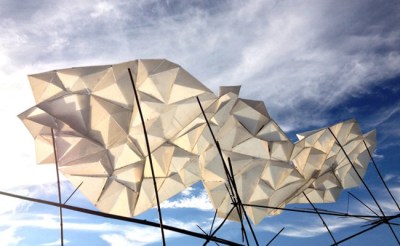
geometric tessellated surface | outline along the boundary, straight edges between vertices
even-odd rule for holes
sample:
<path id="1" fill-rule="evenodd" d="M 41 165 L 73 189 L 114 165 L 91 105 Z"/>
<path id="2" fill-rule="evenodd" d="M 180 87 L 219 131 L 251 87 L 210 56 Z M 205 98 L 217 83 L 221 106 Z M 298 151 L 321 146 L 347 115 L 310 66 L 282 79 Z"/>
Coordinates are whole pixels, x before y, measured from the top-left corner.
<path id="1" fill-rule="evenodd" d="M 231 200 L 226 187 L 227 179 L 221 159 L 197 101 L 198 96 L 225 159 L 231 158 L 234 176 L 242 203 L 278 207 L 283 207 L 287 204 L 308 202 L 302 192 L 314 203 L 335 202 L 342 189 L 358 186 L 360 180 L 329 129 L 337 138 L 359 173 L 363 176 L 368 166 L 369 157 L 364 140 L 370 152 L 374 151 L 376 139 L 374 130 L 363 135 L 356 121 L 350 120 L 325 128 L 297 135 L 299 139 L 295 144 L 291 141 L 269 115 L 263 102 L 238 98 L 240 86 L 221 87 L 219 97 L 178 65 L 166 60 L 136 60 L 121 64 L 63 69 L 28 76 L 36 103 L 33 107 L 18 115 L 35 139 L 37 163 L 54 163 L 56 155 L 60 172 L 74 185 L 101 211 L 129 217 L 137 215 L 155 206 L 156 200 L 144 133 L 128 68 L 132 71 L 134 81 L 146 126 L 160 201 L 164 201 L 196 183 L 202 181 L 212 203 L 221 217 L 225 217 L 232 208 Z M 254 207 L 244 207 L 253 223 L 259 223 L 266 215 L 278 214 L 277 210 Z M 232 212 L 229 219 L 238 220 L 238 213 Z"/>

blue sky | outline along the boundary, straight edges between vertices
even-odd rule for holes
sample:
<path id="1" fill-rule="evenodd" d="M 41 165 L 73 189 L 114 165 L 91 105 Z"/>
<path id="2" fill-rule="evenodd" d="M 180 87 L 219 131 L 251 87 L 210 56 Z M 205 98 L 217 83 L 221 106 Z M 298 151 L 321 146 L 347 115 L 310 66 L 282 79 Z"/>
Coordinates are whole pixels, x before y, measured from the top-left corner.
<path id="1" fill-rule="evenodd" d="M 60 68 L 115 63 L 141 58 L 165 58 L 179 64 L 214 91 L 221 85 L 242 85 L 241 96 L 264 101 L 271 115 L 294 141 L 296 133 L 326 126 L 351 118 L 358 119 L 364 133 L 377 128 L 377 149 L 374 155 L 378 165 L 396 198 L 400 199 L 400 126 L 400 15 L 400 2 L 363 0 L 347 1 L 164 1 L 141 0 L 135 1 L 104 1 L 64 0 L 57 1 L 29 0 L 24 1 L 0 0 L 0 97 L 2 140 L 0 144 L 1 157 L 0 190 L 56 201 L 57 197 L 55 170 L 53 165 L 39 166 L 35 165 L 33 140 L 16 115 L 34 104 L 26 75 Z M 0 196 L 0 241 L 2 245 L 59 245 L 58 209 Z M 65 211 L 65 237 L 68 245 L 160 245 L 160 230 L 72 212 Z M 332 241 L 317 216 L 285 212 L 278 216 L 267 218 L 254 228 L 260 241 L 266 243 L 283 227 L 287 227 L 276 240 L 274 245 L 327 245 Z M 207 230 L 214 214 L 201 185 L 201 183 L 163 204 L 163 212 L 166 223 L 198 232 L 197 224 Z M 346 245 L 375 245 L 378 241 L 385 245 L 395 245 L 387 226 L 380 227 L 350 241 Z M 341 239 L 362 229 L 360 221 L 324 217 L 336 238 Z M 387 213 L 398 213 L 379 181 L 371 165 L 365 179 Z M 240 242 L 239 225 L 230 221 L 217 236 Z M 172 245 L 202 244 L 200 240 L 177 234 L 167 234 L 167 244 Z M 317 206 L 340 211 L 347 211 L 347 195 L 345 190 L 337 203 Z M 78 192 L 68 204 L 94 209 Z M 350 190 L 369 205 L 372 201 L 362 186 Z M 356 200 L 350 200 L 350 211 L 357 213 L 369 213 Z M 157 210 L 153 209 L 138 218 L 157 221 Z M 63 178 L 62 189 L 65 198 L 74 190 Z"/>

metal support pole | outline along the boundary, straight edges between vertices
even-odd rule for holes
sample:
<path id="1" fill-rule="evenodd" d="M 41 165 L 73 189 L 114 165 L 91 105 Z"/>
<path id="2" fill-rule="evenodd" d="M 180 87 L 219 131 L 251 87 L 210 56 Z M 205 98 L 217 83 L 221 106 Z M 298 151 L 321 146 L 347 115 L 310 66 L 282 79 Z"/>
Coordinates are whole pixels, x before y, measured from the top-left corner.
<path id="1" fill-rule="evenodd" d="M 58 201 L 61 205 L 61 193 L 60 182 L 58 166 L 58 159 L 56 147 L 54 132 L 53 128 L 51 128 L 52 141 L 53 145 L 53 149 L 55 161 L 56 173 L 57 179 L 58 197 Z M 62 207 L 59 207 L 60 226 L 60 236 L 61 246 L 65 245 L 64 244 L 64 239 L 63 224 L 63 220 Z"/>
<path id="2" fill-rule="evenodd" d="M 215 230 L 215 231 L 211 233 L 204 243 L 203 246 L 207 245 L 208 243 L 215 234 L 219 231 L 226 221 L 228 217 L 229 217 L 232 212 L 234 208 L 235 207 L 232 207 L 225 218 L 224 219 L 221 223 Z"/>
<path id="3" fill-rule="evenodd" d="M 319 213 L 323 215 L 327 215 L 341 217 L 350 217 L 362 219 L 377 219 L 381 218 L 380 216 L 364 215 L 354 214 L 350 214 L 341 212 L 329 211 L 322 211 L 318 210 L 318 214 Z M 300 209 L 276 207 L 272 206 L 267 206 L 248 204 L 243 204 L 243 206 L 247 206 L 254 207 L 263 208 L 280 210 L 284 211 L 297 212 L 304 213 L 317 214 L 317 212 L 308 210 Z"/>
<path id="4" fill-rule="evenodd" d="M 375 215 L 380 217 L 375 211 L 362 201 L 350 192 L 348 192 L 349 196 L 350 194 L 351 196 L 362 204 L 374 214 L 375 214 Z"/>
<path id="5" fill-rule="evenodd" d="M 231 158 L 228 158 L 228 162 L 231 173 L 231 175 L 232 185 L 237 198 L 238 204 L 240 211 L 244 211 L 243 212 L 244 215 L 251 232 L 254 240 L 257 246 L 259 245 L 258 241 L 252 226 L 247 214 L 241 201 L 237 188 L 235 178 L 234 178 L 232 165 L 230 159 Z"/>
<path id="6" fill-rule="evenodd" d="M 64 204 L 66 204 L 75 193 L 80 187 L 83 183 L 83 180 L 76 188 L 69 197 L 65 200 Z"/>
<path id="7" fill-rule="evenodd" d="M 11 197 L 27 201 L 34 202 L 51 206 L 58 207 L 69 210 L 101 217 L 105 218 L 114 219 L 120 221 L 122 221 L 154 227 L 158 227 L 162 226 L 158 223 L 145 220 L 116 215 L 88 209 L 80 207 L 73 206 L 50 201 L 23 196 L 11 193 L 0 191 L 0 195 Z M 165 229 L 171 231 L 203 239 L 210 241 L 221 243 L 227 245 L 239 246 L 243 246 L 243 245 L 231 241 L 216 237 L 212 235 L 210 236 L 195 232 L 179 228 L 173 227 L 174 226 L 163 225 Z"/>
<path id="8" fill-rule="evenodd" d="M 216 139 L 201 103 L 199 97 L 196 97 L 204 118 L 206 122 L 213 139 L 216 146 L 222 162 L 224 170 L 226 174 L 229 187 L 228 192 L 230 195 L 232 200 L 233 208 L 236 208 L 239 216 L 242 230 L 242 236 L 244 236 L 248 245 L 249 245 L 247 234 L 244 227 L 242 216 L 242 211 L 245 216 L 247 222 L 253 236 L 255 242 L 257 246 L 259 245 L 257 238 L 249 220 L 246 212 L 241 202 L 239 194 L 237 190 L 232 167 L 229 157 L 228 159 L 230 170 L 229 171 L 223 156 L 219 143 Z"/>
<path id="9" fill-rule="evenodd" d="M 333 235 L 328 226 L 321 215 L 318 211 L 314 205 L 304 192 L 303 193 L 303 194 L 307 200 L 313 208 L 317 213 L 323 224 L 329 233 L 331 237 L 334 242 L 335 246 L 337 243 Z"/>
<path id="10" fill-rule="evenodd" d="M 365 140 L 363 140 L 363 142 L 371 159 L 374 166 L 379 176 L 387 191 L 396 205 L 399 211 L 400 211 L 400 207 L 393 195 L 388 187 L 379 170 L 374 160 L 374 159 L 367 146 Z"/>
<path id="11" fill-rule="evenodd" d="M 128 70 L 133 89 L 135 96 L 136 102 L 141 120 L 144 134 L 145 138 L 148 155 L 149 159 L 152 176 L 154 186 L 154 190 L 156 198 L 157 205 L 160 224 L 160 226 L 162 237 L 162 241 L 164 246 L 166 245 L 166 244 L 163 225 L 162 216 L 160 205 L 159 197 L 158 195 L 157 184 L 155 176 L 150 147 L 146 128 L 145 123 L 140 104 L 137 91 L 136 88 L 130 68 L 128 68 Z"/>
<path id="12" fill-rule="evenodd" d="M 285 228 L 284 226 L 270 241 L 265 245 L 268 246 L 269 246 L 280 234 Z"/>

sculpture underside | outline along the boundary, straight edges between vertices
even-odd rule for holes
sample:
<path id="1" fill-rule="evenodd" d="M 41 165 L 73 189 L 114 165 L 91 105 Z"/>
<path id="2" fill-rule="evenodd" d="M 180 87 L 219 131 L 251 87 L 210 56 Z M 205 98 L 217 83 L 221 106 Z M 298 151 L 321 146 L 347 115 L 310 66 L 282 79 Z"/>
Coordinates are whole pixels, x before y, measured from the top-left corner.
<path id="1" fill-rule="evenodd" d="M 242 203 L 283 208 L 286 204 L 308 202 L 302 192 L 314 203 L 335 202 L 342 189 L 356 186 L 361 182 L 340 146 L 341 145 L 361 176 L 365 174 L 369 160 L 368 150 L 372 153 L 375 147 L 375 131 L 363 135 L 356 121 L 351 120 L 318 130 L 298 135 L 300 141 L 293 143 L 270 117 L 262 101 L 246 100 L 238 97 L 240 87 L 221 87 L 220 96 L 216 95 L 177 64 L 164 60 L 136 60 L 114 65 L 63 69 L 28 76 L 37 105 L 18 115 L 35 138 L 37 163 L 55 163 L 53 140 L 60 172 L 74 185 L 101 211 L 124 216 L 135 216 L 156 205 L 155 193 L 142 122 L 140 118 L 132 82 L 136 87 L 149 141 L 158 193 L 161 202 L 202 180 L 211 202 L 220 216 L 225 217 L 233 206 L 227 188 L 227 177 L 222 161 L 197 100 L 198 97 L 215 136 L 221 147 L 225 161 L 230 158 L 237 187 Z M 259 223 L 265 216 L 278 213 L 278 210 L 252 207 L 246 207 L 246 212 L 254 223 Z M 228 219 L 238 220 L 238 213 L 232 212 Z M 128 68 L 133 73 L 133 82 L 129 75 Z"/>

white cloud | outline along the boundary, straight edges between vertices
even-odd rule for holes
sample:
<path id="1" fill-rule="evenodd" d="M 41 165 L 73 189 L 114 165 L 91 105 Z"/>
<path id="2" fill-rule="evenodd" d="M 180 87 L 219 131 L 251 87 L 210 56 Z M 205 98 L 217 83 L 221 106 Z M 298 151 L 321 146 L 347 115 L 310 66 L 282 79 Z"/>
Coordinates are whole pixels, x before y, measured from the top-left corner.
<path id="1" fill-rule="evenodd" d="M 212 210 L 214 209 L 208 197 L 208 195 L 205 191 L 201 191 L 199 195 L 195 195 L 184 197 L 180 199 L 171 201 L 167 200 L 161 203 L 161 208 L 193 208 L 203 210 Z"/>
<path id="2" fill-rule="evenodd" d="M 140 1 L 134 4 L 123 1 L 103 1 L 94 5 L 89 1 L 58 1 L 50 7 L 43 4 L 23 12 L 29 21 L 6 17 L 0 28 L 2 35 L 0 39 L 1 60 L 5 65 L 0 69 L 1 81 L 8 81 L 8 87 L 0 90 L 3 105 L 7 105 L 9 112 L 4 118 L 11 118 L 33 104 L 25 74 L 66 67 L 118 62 L 138 58 L 167 58 L 180 64 L 214 90 L 220 85 L 242 84 L 243 96 L 264 100 L 270 112 L 287 131 L 310 126 L 321 126 L 329 123 L 324 114 L 326 109 L 345 99 L 350 94 L 355 95 L 377 81 L 397 75 L 400 62 L 400 52 L 397 46 L 400 29 L 395 25 L 386 25 L 391 20 L 379 17 L 395 9 L 386 4 L 375 9 L 375 3 L 345 2 L 338 4 L 331 2 L 310 2 L 297 1 L 290 3 L 283 1 L 239 1 L 192 5 L 173 2 L 166 4 L 155 1 Z M 21 139 L 19 148 L 17 143 L 5 148 L 15 158 L 18 150 L 33 150 L 32 143 L 26 131 L 16 120 L 6 120 L 4 127 L 15 130 L 9 132 L 9 139 Z M 363 7 L 378 17 L 374 22 L 354 10 Z M 15 160 L 23 163 L 34 163 L 32 158 L 28 160 Z M 347 27 L 355 18 L 359 24 Z M 11 155 L 6 158 L 11 160 Z"/>
<path id="3" fill-rule="evenodd" d="M 29 203 L 26 202 L 21 200 L 9 197 L 1 196 L 0 211 L 0 215 L 7 214 L 14 214 L 18 211 L 26 209 L 25 208 Z M 14 192 L 23 195 L 28 195 L 29 193 L 29 191 L 25 189 L 19 189 Z M 0 224 L 1 226 L 1 221 Z"/>
<path id="4" fill-rule="evenodd" d="M 161 239 L 159 228 L 141 225 L 130 224 L 106 223 L 87 223 L 82 220 L 82 218 L 65 216 L 63 218 L 64 222 L 63 224 L 64 230 L 70 231 L 93 232 L 99 233 L 99 237 L 113 245 L 143 245 L 160 241 Z M 60 228 L 58 214 L 38 213 L 35 214 L 19 212 L 18 214 L 4 214 L 0 215 L 0 228 L 7 228 L 4 237 L 11 238 L 22 240 L 22 238 L 16 236 L 16 232 L 20 229 L 27 228 L 57 230 Z M 196 222 L 183 222 L 178 220 L 165 218 L 164 223 L 175 227 L 184 228 L 187 230 L 195 230 L 196 226 Z M 166 230 L 165 231 L 166 238 L 175 238 L 185 236 L 182 234 Z M 42 245 L 56 245 L 56 243 L 54 242 Z M 0 233 L 0 239 L 4 235 Z"/>
<path id="5" fill-rule="evenodd" d="M 46 243 L 40 245 L 42 246 L 57 246 L 61 245 L 61 239 L 60 239 L 56 240 L 57 241 Z M 64 238 L 63 243 L 65 245 L 66 245 L 70 243 L 70 241 L 69 240 L 65 240 Z"/>
<path id="6" fill-rule="evenodd" d="M 19 236 L 16 235 L 16 228 L 12 227 L 10 227 L 5 229 L 0 226 L 0 240 L 2 244 L 3 245 L 7 246 L 18 245 L 18 244 L 22 239 L 23 241 L 23 237 Z"/>
<path id="7" fill-rule="evenodd" d="M 385 174 L 383 178 L 385 182 L 387 182 L 393 179 L 397 179 L 397 175 L 393 174 Z"/>
<path id="8" fill-rule="evenodd" d="M 127 245 L 145 245 L 162 241 L 161 240 L 161 233 L 159 228 L 145 227 L 126 227 L 126 229 L 113 233 L 108 233 L 101 235 L 101 238 L 106 241 L 112 246 Z M 183 228 L 190 231 L 195 230 L 197 222 L 183 222 L 178 220 L 172 219 L 166 219 L 165 224 L 171 225 L 178 228 Z M 167 230 L 164 231 L 166 239 L 173 238 L 181 237 L 184 235 L 178 233 Z"/>
<path id="9" fill-rule="evenodd" d="M 112 246 L 123 245 L 144 245 L 161 241 L 160 229 L 156 228 L 147 228 L 132 228 L 132 230 L 127 230 L 122 232 L 116 233 L 109 233 L 101 235 L 101 238 L 106 241 Z"/>
<path id="10" fill-rule="evenodd" d="M 94 11 L 89 15 L 94 18 L 100 17 L 105 15 L 113 10 L 114 10 L 114 6 L 111 3 L 107 2 L 100 2 L 96 4 L 95 7 Z"/>
<path id="11" fill-rule="evenodd" d="M 389 119 L 394 115 L 399 112 L 400 112 L 400 103 L 395 103 L 397 104 L 392 105 L 387 108 L 384 109 L 383 112 L 376 113 L 375 117 L 371 117 L 371 121 L 372 120 L 374 121 L 370 123 L 371 125 L 376 126 L 380 125 Z"/>
<path id="12" fill-rule="evenodd" d="M 298 220 L 293 223 L 282 223 L 271 225 L 270 224 L 262 225 L 259 229 L 274 233 L 277 233 L 277 228 L 281 228 L 285 227 L 285 230 L 280 234 L 283 236 L 301 238 L 309 238 L 314 237 L 328 233 L 326 228 L 323 225 L 321 220 L 315 214 L 316 218 L 309 217 L 300 221 Z M 359 225 L 364 221 L 351 218 L 345 219 L 341 218 L 325 217 L 324 219 L 330 230 L 333 232 L 352 226 Z"/>
<path id="13" fill-rule="evenodd" d="M 132 241 L 131 243 L 125 236 L 118 234 L 105 234 L 100 236 L 103 240 L 107 242 L 111 246 L 128 246 L 132 245 Z M 137 244 L 134 244 L 139 246 L 142 245 L 146 245 L 141 242 L 134 242 Z"/>
<path id="14" fill-rule="evenodd" d="M 187 196 L 191 195 L 195 190 L 193 187 L 188 187 L 183 191 L 181 193 L 182 195 Z"/>
<path id="15" fill-rule="evenodd" d="M 375 152 L 375 153 L 372 154 L 372 156 L 374 159 L 375 160 L 379 160 L 379 161 L 384 159 L 384 155 L 379 154 Z"/>

